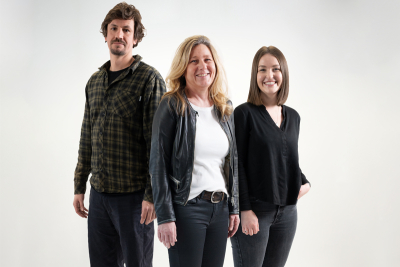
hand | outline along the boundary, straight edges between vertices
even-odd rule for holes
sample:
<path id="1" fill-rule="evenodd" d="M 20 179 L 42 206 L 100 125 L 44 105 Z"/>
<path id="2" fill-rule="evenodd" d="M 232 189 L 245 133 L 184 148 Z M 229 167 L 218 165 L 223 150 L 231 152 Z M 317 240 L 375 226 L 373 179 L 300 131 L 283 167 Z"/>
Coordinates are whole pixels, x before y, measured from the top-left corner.
<path id="1" fill-rule="evenodd" d="M 242 230 L 244 234 L 252 236 L 253 234 L 257 234 L 259 231 L 259 226 L 258 219 L 254 212 L 251 210 L 246 210 L 248 211 L 243 211 L 241 212 L 242 224 Z"/>
<path id="2" fill-rule="evenodd" d="M 75 209 L 75 211 L 79 216 L 83 218 L 87 218 L 88 214 L 88 208 L 87 210 L 84 206 L 84 194 L 77 194 L 75 195 L 74 196 L 73 205 Z"/>
<path id="3" fill-rule="evenodd" d="M 166 248 L 167 246 L 168 250 L 170 247 L 175 245 L 175 242 L 177 242 L 176 227 L 176 226 L 175 222 L 168 222 L 158 226 L 158 235 L 159 241 L 163 243 Z"/>
<path id="4" fill-rule="evenodd" d="M 310 185 L 311 184 L 307 183 L 303 185 L 302 185 L 299 192 L 297 200 L 298 199 L 299 199 L 307 193 L 308 193 L 310 189 Z"/>
<path id="5" fill-rule="evenodd" d="M 230 221 L 229 225 L 228 234 L 228 238 L 232 237 L 236 232 L 238 229 L 240 221 L 239 215 L 237 214 L 232 214 L 230 215 L 229 216 L 229 221 Z"/>
<path id="6" fill-rule="evenodd" d="M 141 218 L 140 223 L 142 224 L 145 222 L 146 225 L 150 224 L 156 217 L 155 209 L 154 208 L 154 204 L 150 202 L 143 200 L 142 203 L 142 207 Z"/>

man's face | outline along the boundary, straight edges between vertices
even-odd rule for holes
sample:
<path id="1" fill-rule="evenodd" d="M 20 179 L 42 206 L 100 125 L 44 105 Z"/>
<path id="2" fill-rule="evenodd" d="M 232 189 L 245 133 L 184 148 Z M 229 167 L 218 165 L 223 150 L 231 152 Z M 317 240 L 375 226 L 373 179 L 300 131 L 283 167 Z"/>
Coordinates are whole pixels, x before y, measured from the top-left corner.
<path id="1" fill-rule="evenodd" d="M 105 39 L 112 54 L 118 56 L 122 56 L 128 53 L 130 56 L 132 53 L 133 45 L 135 45 L 137 41 L 134 38 L 134 20 L 115 19 L 110 22 L 107 27 L 107 36 Z"/>

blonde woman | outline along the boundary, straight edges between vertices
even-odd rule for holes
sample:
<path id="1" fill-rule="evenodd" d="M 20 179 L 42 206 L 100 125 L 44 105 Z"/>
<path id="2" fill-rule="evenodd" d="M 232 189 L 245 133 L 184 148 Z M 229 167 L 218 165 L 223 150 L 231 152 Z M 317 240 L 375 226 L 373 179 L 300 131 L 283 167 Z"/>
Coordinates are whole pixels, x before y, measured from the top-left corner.
<path id="1" fill-rule="evenodd" d="M 158 221 L 158 238 L 169 250 L 170 266 L 212 267 L 223 266 L 227 239 L 235 233 L 239 224 L 237 154 L 236 150 L 232 109 L 231 103 L 226 96 L 225 75 L 216 51 L 206 36 L 193 36 L 186 39 L 178 48 L 172 63 L 169 75 L 166 80 L 169 91 L 164 95 L 153 120 L 152 139 L 150 161 L 154 203 Z"/>

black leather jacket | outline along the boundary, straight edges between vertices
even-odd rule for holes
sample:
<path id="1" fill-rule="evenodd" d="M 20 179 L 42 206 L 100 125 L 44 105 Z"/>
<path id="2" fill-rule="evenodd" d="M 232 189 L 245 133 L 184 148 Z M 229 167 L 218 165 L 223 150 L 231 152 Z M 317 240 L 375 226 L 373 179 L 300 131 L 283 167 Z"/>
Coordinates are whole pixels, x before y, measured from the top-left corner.
<path id="1" fill-rule="evenodd" d="M 158 222 L 160 224 L 176 220 L 173 205 L 173 203 L 184 205 L 187 203 L 192 180 L 192 173 L 193 169 L 197 112 L 192 107 L 186 98 L 187 106 L 184 116 L 181 116 L 177 110 L 177 100 L 173 97 L 166 97 L 160 103 L 153 120 L 151 148 L 149 168 L 152 182 L 154 204 Z M 222 120 L 221 115 L 218 109 L 214 108 L 220 124 L 229 139 L 230 148 L 230 152 L 225 161 L 225 177 L 228 177 L 228 192 L 230 196 L 228 203 L 230 214 L 239 214 L 238 187 L 238 161 L 236 145 L 233 114 L 226 120 Z"/>

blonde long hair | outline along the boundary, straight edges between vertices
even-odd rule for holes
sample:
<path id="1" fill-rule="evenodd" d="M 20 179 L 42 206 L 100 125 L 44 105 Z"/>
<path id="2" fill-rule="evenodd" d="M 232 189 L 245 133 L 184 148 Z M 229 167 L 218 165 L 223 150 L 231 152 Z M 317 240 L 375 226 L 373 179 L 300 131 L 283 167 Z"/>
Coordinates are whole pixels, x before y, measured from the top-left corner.
<path id="1" fill-rule="evenodd" d="M 168 75 L 166 78 L 167 89 L 168 87 L 169 91 L 165 93 L 163 97 L 175 97 L 178 103 L 177 107 L 179 113 L 183 116 L 187 107 L 187 103 L 184 94 L 184 90 L 186 86 L 186 81 L 184 74 L 188 66 L 191 52 L 194 47 L 200 44 L 206 45 L 211 52 L 216 66 L 216 72 L 214 80 L 209 89 L 209 95 L 217 109 L 221 112 L 221 117 L 228 116 L 232 113 L 232 106 L 227 103 L 228 99 L 227 94 L 227 85 L 225 72 L 217 53 L 210 41 L 206 36 L 196 35 L 187 38 L 181 43 L 176 52 Z"/>

